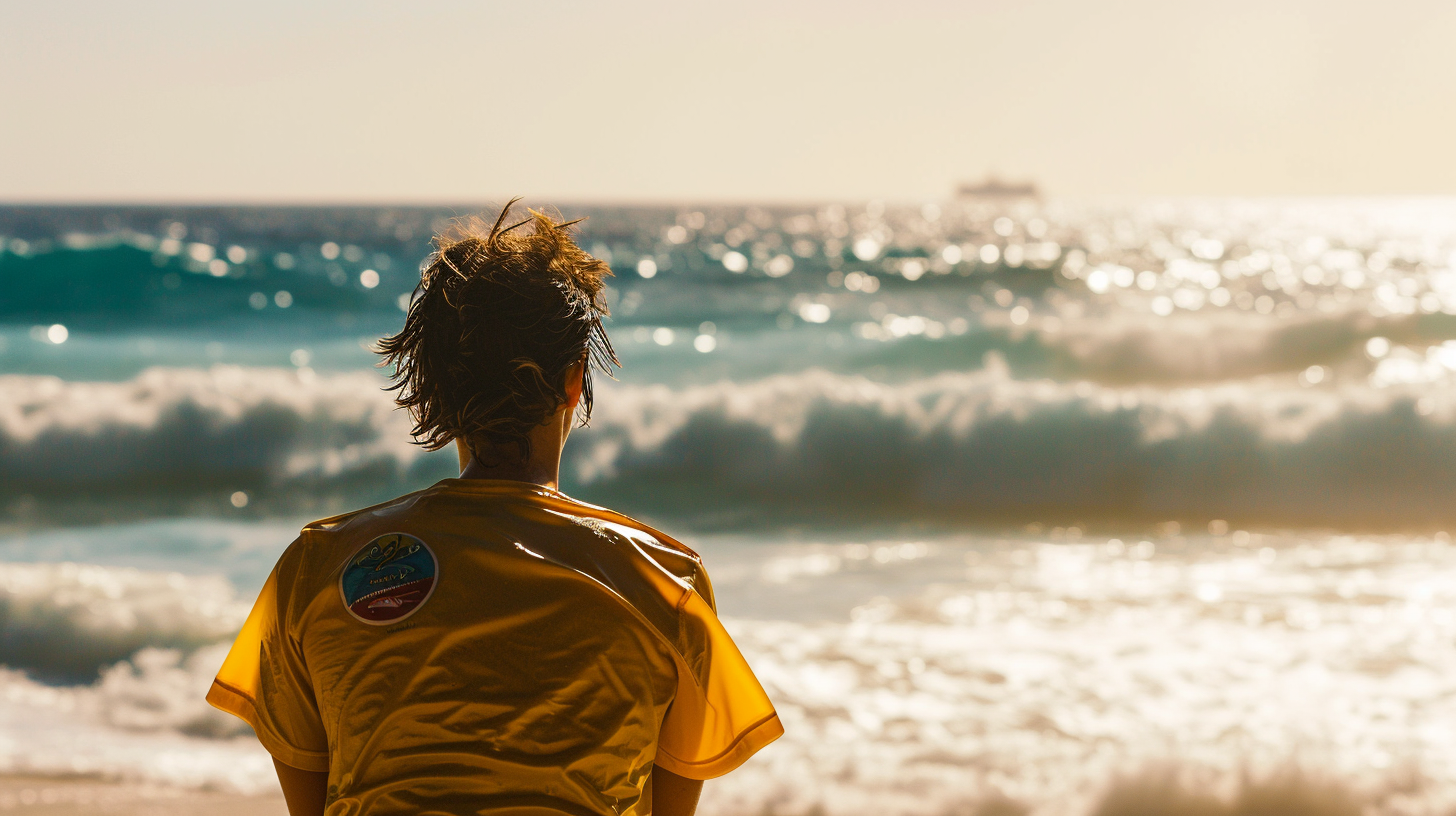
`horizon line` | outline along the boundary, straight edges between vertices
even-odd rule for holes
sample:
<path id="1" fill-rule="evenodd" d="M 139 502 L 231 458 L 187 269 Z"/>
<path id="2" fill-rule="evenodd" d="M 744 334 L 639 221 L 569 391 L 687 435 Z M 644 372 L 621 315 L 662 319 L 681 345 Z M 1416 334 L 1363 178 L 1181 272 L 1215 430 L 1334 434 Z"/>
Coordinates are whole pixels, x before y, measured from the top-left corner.
<path id="1" fill-rule="evenodd" d="M 940 197 L 871 196 L 849 197 L 811 197 L 746 199 L 734 197 L 633 197 L 609 198 L 562 196 L 534 196 L 546 207 L 563 205 L 607 208 L 656 207 L 805 207 L 835 204 L 865 204 L 876 201 L 897 206 L 934 204 L 1013 203 L 1030 200 L 1040 203 L 1086 203 L 1140 201 L 1204 201 L 1427 200 L 1456 199 L 1456 191 L 1443 193 L 1266 193 L 1254 194 L 1216 193 L 1112 193 L 1072 195 L 1048 195 L 1027 199 L 963 199 L 953 194 Z M 109 207 L 206 208 L 381 208 L 390 207 L 434 209 L 498 207 L 514 197 L 507 195 L 496 201 L 491 198 L 472 199 L 380 198 L 334 199 L 323 197 L 151 198 L 67 197 L 0 198 L 0 207 L 13 208 L 52 207 L 70 208 Z M 521 196 L 524 202 L 534 197 Z"/>

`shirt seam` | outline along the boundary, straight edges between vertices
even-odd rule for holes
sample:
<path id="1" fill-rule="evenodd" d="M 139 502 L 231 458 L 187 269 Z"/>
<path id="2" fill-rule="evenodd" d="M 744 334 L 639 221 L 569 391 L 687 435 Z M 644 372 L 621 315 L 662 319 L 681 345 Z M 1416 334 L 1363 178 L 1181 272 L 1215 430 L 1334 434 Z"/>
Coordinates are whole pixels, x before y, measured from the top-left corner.
<path id="1" fill-rule="evenodd" d="M 696 761 L 689 761 L 681 759 L 671 752 L 659 745 L 658 751 L 666 755 L 675 762 L 684 766 L 696 766 L 711 765 L 720 761 L 737 750 L 740 745 L 755 732 L 765 725 L 778 718 L 777 712 L 770 712 L 769 714 L 758 720 L 738 734 L 728 747 L 711 757 Z"/>
<path id="2" fill-rule="evenodd" d="M 248 706 L 248 712 L 252 717 L 244 716 L 243 712 L 233 711 L 229 709 L 221 709 L 241 718 L 258 732 L 267 731 L 270 739 L 277 742 L 293 753 L 304 757 L 328 760 L 331 754 L 327 751 L 322 752 L 299 748 L 279 735 L 271 729 L 259 727 L 259 708 L 256 697 L 237 687 L 218 678 L 214 678 L 213 684 L 226 692 L 242 699 Z"/>
<path id="3" fill-rule="evenodd" d="M 677 546 L 667 545 L 665 548 L 677 555 L 685 557 L 702 567 L 702 555 L 678 540 L 632 517 L 611 509 L 592 504 L 575 498 L 556 489 L 530 483 L 519 482 L 520 488 L 513 486 L 506 489 L 531 494 L 544 494 L 551 498 L 597 513 L 612 517 L 616 523 L 624 523 L 661 541 L 665 538 Z M 425 493 L 449 492 L 456 490 L 467 493 L 476 492 L 475 487 L 485 488 L 478 492 L 486 492 L 490 485 L 475 486 L 462 483 L 472 480 L 446 479 L 418 492 Z"/>

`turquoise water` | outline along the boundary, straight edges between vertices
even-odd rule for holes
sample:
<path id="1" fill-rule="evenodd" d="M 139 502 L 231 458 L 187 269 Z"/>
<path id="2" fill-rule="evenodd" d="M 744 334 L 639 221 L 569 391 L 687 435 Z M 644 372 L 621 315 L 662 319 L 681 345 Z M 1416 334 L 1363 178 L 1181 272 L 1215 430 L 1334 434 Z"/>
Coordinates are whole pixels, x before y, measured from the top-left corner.
<path id="1" fill-rule="evenodd" d="M 1456 201 L 1139 201 L 1110 204 L 831 204 L 803 207 L 564 208 L 586 220 L 581 243 L 613 265 L 611 334 L 624 364 L 617 381 L 601 383 L 593 426 L 573 435 L 562 468 L 567 492 L 649 519 L 702 549 L 731 624 L 782 709 L 790 733 L 704 801 L 709 812 L 917 812 L 1011 799 L 1052 813 L 1090 808 L 1113 778 L 1165 759 L 1212 785 L 1293 762 L 1339 772 L 1376 812 L 1442 812 L 1456 797 L 1443 730 L 1452 672 L 1449 530 L 1456 519 Z M 371 344 L 399 326 L 431 233 L 458 212 L 424 208 L 0 208 L 0 673 L 0 769 L 87 773 L 254 790 L 272 785 L 267 758 L 238 726 L 199 702 L 208 678 L 272 562 L 303 521 L 419 488 L 453 473 L 454 454 L 420 452 L 384 390 Z M 1401 794 L 1397 776 L 1419 772 L 1426 787 Z"/>

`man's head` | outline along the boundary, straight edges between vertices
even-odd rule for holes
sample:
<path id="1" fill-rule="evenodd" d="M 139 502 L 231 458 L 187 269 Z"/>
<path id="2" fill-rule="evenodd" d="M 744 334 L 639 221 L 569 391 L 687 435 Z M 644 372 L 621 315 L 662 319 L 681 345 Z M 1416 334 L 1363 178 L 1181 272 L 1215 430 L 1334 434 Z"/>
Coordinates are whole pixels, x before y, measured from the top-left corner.
<path id="1" fill-rule="evenodd" d="M 600 321 L 607 313 L 603 280 L 612 274 L 607 265 L 578 248 L 568 232 L 574 222 L 560 223 L 532 209 L 530 218 L 505 226 L 513 200 L 490 225 L 478 219 L 465 222 L 436 238 L 436 251 L 428 258 L 402 330 L 379 343 L 384 365 L 392 365 L 396 403 L 410 410 L 416 422 L 414 438 L 430 451 L 461 438 L 478 457 L 489 459 L 530 457 L 529 433 L 558 414 L 569 403 L 576 371 L 582 372 L 578 414 L 585 425 L 592 409 L 591 367 L 609 374 L 617 360 Z"/>

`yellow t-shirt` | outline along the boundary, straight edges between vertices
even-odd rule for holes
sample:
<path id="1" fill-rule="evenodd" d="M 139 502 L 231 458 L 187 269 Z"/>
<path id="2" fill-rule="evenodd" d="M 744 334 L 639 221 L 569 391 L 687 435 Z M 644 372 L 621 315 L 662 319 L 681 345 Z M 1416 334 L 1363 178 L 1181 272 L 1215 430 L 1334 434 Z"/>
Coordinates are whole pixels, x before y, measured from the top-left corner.
<path id="1" fill-rule="evenodd" d="M 280 558 L 207 696 L 209 702 L 248 721 L 269 753 L 288 766 L 329 773 L 328 814 L 567 814 L 613 816 L 651 813 L 649 774 L 654 764 L 685 777 L 703 780 L 727 773 L 783 732 L 772 704 L 715 614 L 711 588 L 699 558 L 686 546 L 623 516 L 523 482 L 447 479 L 431 488 L 370 509 L 311 523 Z"/>

